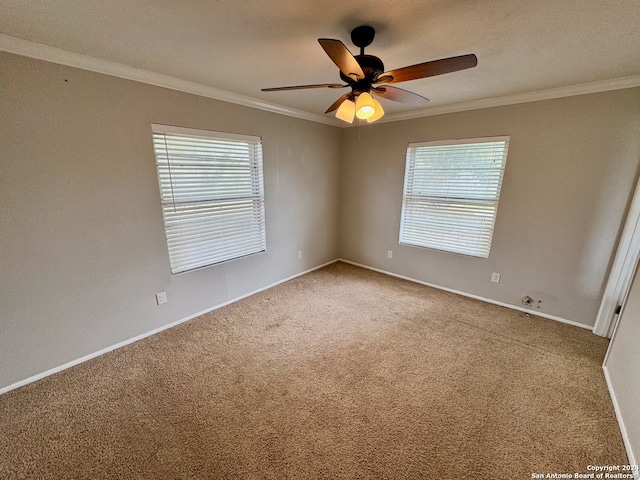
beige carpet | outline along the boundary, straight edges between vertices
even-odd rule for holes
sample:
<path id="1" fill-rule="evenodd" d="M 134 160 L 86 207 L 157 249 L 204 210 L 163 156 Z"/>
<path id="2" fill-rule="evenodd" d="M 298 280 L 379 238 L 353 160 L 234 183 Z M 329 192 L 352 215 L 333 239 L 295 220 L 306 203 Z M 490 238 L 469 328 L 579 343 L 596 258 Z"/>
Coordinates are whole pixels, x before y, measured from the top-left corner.
<path id="1" fill-rule="evenodd" d="M 345 264 L 337 263 L 0 397 L 0 478 L 69 479 L 274 479 L 299 478 L 444 479 L 530 479 L 533 473 L 585 473 L 587 465 L 628 463 L 601 369 L 607 341 L 585 330 L 461 297 Z"/>

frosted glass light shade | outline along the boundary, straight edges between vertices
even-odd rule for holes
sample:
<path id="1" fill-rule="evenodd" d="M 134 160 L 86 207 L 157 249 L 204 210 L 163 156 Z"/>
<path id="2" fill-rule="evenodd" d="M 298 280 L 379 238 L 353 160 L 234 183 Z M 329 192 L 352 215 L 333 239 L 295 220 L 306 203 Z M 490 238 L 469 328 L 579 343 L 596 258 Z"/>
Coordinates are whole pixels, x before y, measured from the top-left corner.
<path id="1" fill-rule="evenodd" d="M 384 111 L 380 103 L 375 99 L 373 99 L 374 104 L 375 112 L 371 117 L 367 118 L 367 122 L 370 123 L 374 122 L 380 118 L 384 115 Z"/>
<path id="2" fill-rule="evenodd" d="M 369 93 L 363 91 L 358 97 L 356 104 L 356 116 L 361 119 L 367 119 L 375 114 L 375 107 L 374 100 Z"/>
<path id="3" fill-rule="evenodd" d="M 347 99 L 341 104 L 336 113 L 336 117 L 340 119 L 349 123 L 353 122 L 356 110 L 356 104 L 352 101 Z"/>

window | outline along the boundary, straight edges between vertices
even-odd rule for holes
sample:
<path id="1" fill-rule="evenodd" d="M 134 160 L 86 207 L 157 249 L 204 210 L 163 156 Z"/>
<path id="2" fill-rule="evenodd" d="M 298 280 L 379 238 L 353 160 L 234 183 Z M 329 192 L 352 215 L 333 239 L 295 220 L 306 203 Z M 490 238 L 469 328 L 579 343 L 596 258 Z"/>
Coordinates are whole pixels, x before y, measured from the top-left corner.
<path id="1" fill-rule="evenodd" d="M 263 175 L 261 138 L 152 124 L 153 140 L 165 228 L 172 273 L 179 273 L 260 252 L 266 250 Z"/>
<path id="2" fill-rule="evenodd" d="M 424 247 L 484 258 L 489 256 L 508 147 L 509 136 L 478 139 L 471 139 L 441 142 L 410 143 L 407 149 L 404 189 L 399 240 L 401 244 Z"/>

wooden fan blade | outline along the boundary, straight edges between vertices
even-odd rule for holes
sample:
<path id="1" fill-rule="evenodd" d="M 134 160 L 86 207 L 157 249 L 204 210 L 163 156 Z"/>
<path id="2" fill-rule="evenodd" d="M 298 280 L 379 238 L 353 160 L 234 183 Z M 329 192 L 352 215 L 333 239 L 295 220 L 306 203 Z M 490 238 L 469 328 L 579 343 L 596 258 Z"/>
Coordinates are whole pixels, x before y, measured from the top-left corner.
<path id="1" fill-rule="evenodd" d="M 430 99 L 417 94 L 400 88 L 387 85 L 372 88 L 372 93 L 378 96 L 391 100 L 416 106 L 425 106 Z"/>
<path id="2" fill-rule="evenodd" d="M 260 90 L 266 92 L 277 91 L 296 90 L 303 89 L 326 88 L 343 88 L 349 85 L 333 84 L 312 84 L 310 85 L 291 86 L 281 87 L 265 88 Z"/>
<path id="3" fill-rule="evenodd" d="M 365 77 L 365 74 L 355 58 L 343 43 L 340 40 L 320 38 L 318 41 L 327 54 L 335 64 L 336 64 L 343 74 L 355 80 L 361 79 Z"/>
<path id="4" fill-rule="evenodd" d="M 330 106 L 325 112 L 325 114 L 337 110 L 344 101 L 351 98 L 350 97 L 353 95 L 353 91 L 343 95 Z"/>
<path id="5" fill-rule="evenodd" d="M 474 67 L 477 65 L 477 58 L 473 53 L 468 55 L 446 58 L 405 67 L 380 74 L 374 83 L 396 83 L 444 74 Z"/>

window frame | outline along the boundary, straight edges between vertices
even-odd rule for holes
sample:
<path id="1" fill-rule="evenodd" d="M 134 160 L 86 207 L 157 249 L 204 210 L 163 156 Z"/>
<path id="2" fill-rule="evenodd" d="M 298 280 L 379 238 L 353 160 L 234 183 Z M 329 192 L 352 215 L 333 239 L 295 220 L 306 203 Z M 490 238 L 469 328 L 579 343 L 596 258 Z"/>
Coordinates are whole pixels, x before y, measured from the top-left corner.
<path id="1" fill-rule="evenodd" d="M 266 251 L 266 225 L 262 139 L 258 136 L 254 136 L 152 123 L 151 127 L 155 164 L 162 208 L 163 224 L 167 244 L 172 275 L 182 274 L 258 254 Z M 172 136 L 174 142 L 179 138 L 194 138 L 201 146 L 208 140 L 214 140 L 209 146 L 213 149 L 222 148 L 225 143 L 246 143 L 248 152 L 246 158 L 248 172 L 237 178 L 246 182 L 250 178 L 251 194 L 222 197 L 222 186 L 214 187 L 209 177 L 210 186 L 203 189 L 204 195 L 208 191 L 211 196 L 188 200 L 177 200 L 173 189 L 178 185 L 172 178 L 175 174 L 176 167 L 172 170 L 171 165 L 176 163 L 175 151 L 172 164 L 171 153 L 167 149 L 159 155 L 157 144 L 164 134 L 166 147 L 166 136 Z M 245 234 L 244 241 L 253 234 L 255 246 L 239 254 L 235 253 L 229 254 L 224 253 L 224 240 L 217 241 L 209 239 L 199 244 L 204 245 L 217 245 L 216 249 L 203 247 L 204 257 L 197 261 L 178 261 L 178 258 L 192 258 L 197 255 L 185 255 L 179 244 L 191 248 L 199 242 L 187 239 L 196 235 L 183 234 L 181 227 L 175 227 L 175 222 L 185 222 L 185 214 L 181 219 L 177 208 L 190 208 L 197 209 L 198 205 L 207 205 L 210 210 L 233 201 L 247 203 L 243 208 L 251 214 L 250 227 L 254 228 Z M 213 215 L 200 212 L 201 225 L 206 224 L 204 235 L 211 236 L 214 232 L 218 234 L 218 238 L 227 238 L 218 231 L 223 223 L 220 218 L 212 220 Z M 213 153 L 209 158 L 212 162 L 204 167 L 218 168 L 228 160 L 237 162 L 237 158 L 213 157 Z M 192 177 L 196 182 L 198 178 L 206 180 L 207 174 L 202 172 Z M 234 235 L 241 231 L 240 223 L 236 219 Z M 164 168 L 170 177 L 163 182 L 162 174 Z M 171 189 L 171 199 L 166 193 L 166 187 Z M 203 167 L 191 165 L 192 169 L 203 169 Z M 197 160 L 207 159 L 204 154 Z M 216 254 L 221 257 L 212 261 Z M 248 208 L 248 202 L 252 202 L 252 207 Z M 177 168 L 186 167 L 184 163 Z M 174 217 L 169 211 L 172 207 Z"/>
<path id="2" fill-rule="evenodd" d="M 399 236 L 399 243 L 402 245 L 427 249 L 475 258 L 489 258 L 491 248 L 506 165 L 510 140 L 510 135 L 488 137 L 442 140 L 409 143 L 406 150 L 405 167 Z M 470 196 L 424 195 L 414 194 L 415 184 L 415 166 L 417 150 L 421 148 L 442 147 L 454 147 L 462 145 L 476 145 L 497 142 L 503 142 L 503 150 L 498 175 L 495 199 Z M 471 248 L 455 248 L 451 246 L 455 241 L 446 241 L 446 237 L 453 238 L 451 233 L 460 235 L 462 227 L 472 228 L 472 217 L 466 214 L 460 217 L 468 220 L 467 224 L 459 226 L 457 230 L 446 224 L 439 236 L 428 234 L 423 237 L 438 238 L 441 243 L 436 247 L 435 241 L 431 244 L 423 238 L 423 243 L 418 243 L 409 239 L 408 233 L 412 231 L 410 224 L 415 224 L 416 218 L 420 219 L 418 215 L 411 216 L 408 212 L 409 205 L 415 207 L 420 200 L 415 199 L 422 199 L 424 212 L 422 216 L 424 224 L 433 223 L 433 219 L 428 219 L 427 215 L 429 211 L 433 214 L 439 210 L 457 210 L 459 215 L 461 205 L 466 205 L 478 208 L 493 208 L 493 214 L 489 222 L 478 235 L 476 250 L 472 253 Z M 488 237 L 488 243 L 479 241 L 483 235 Z M 431 207 L 424 207 L 426 203 L 431 203 Z M 413 236 L 419 236 L 416 229 Z M 453 182 L 449 185 L 460 187 Z M 491 184 L 495 189 L 496 185 Z"/>

